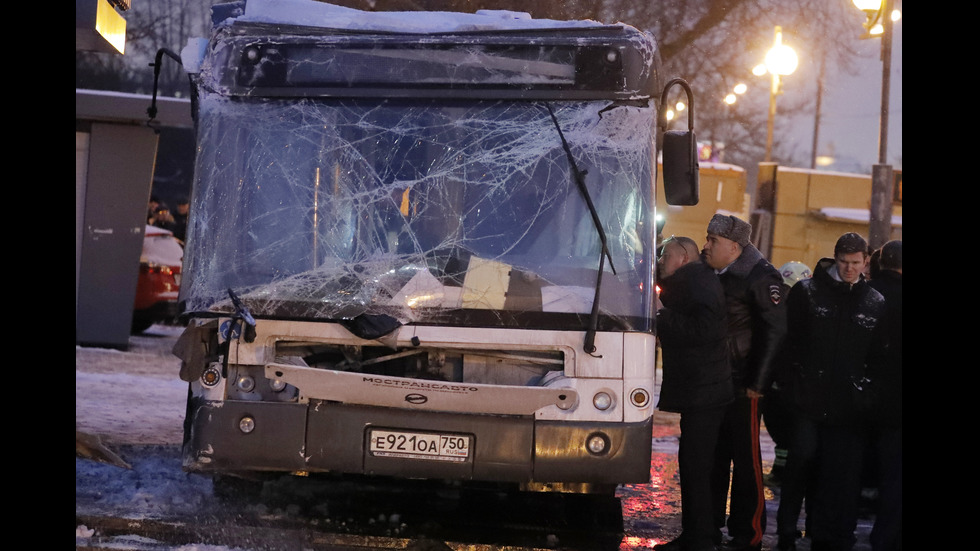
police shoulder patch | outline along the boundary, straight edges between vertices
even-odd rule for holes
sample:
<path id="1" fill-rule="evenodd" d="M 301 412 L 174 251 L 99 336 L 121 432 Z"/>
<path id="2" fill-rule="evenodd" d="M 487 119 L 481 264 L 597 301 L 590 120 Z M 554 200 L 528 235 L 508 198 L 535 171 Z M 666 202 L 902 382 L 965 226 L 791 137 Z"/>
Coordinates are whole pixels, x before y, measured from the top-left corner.
<path id="1" fill-rule="evenodd" d="M 778 305 L 781 300 L 781 286 L 777 284 L 769 285 L 769 293 L 770 299 L 772 303 Z"/>

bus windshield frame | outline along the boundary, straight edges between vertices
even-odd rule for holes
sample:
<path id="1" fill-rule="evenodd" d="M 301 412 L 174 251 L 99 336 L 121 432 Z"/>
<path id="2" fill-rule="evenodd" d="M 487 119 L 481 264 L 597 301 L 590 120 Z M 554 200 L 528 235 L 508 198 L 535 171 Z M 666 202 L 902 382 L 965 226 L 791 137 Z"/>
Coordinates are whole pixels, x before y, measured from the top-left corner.
<path id="1" fill-rule="evenodd" d="M 554 43 L 533 50 L 508 48 L 505 38 L 479 40 L 480 46 L 398 49 L 398 36 L 381 36 L 355 43 L 345 33 L 273 41 L 261 34 L 262 26 L 251 25 L 228 32 L 212 64 L 198 75 L 198 144 L 196 175 L 181 294 L 183 311 L 195 315 L 222 315 L 234 310 L 228 291 L 233 288 L 257 318 L 343 320 L 366 314 L 386 314 L 402 323 L 582 330 L 599 296 L 599 329 L 641 331 L 652 330 L 654 245 L 655 109 L 647 96 L 638 95 L 652 77 L 623 69 L 643 53 L 635 34 L 602 46 L 575 40 L 576 33 L 555 32 Z M 401 59 L 376 70 L 331 69 L 332 50 L 342 59 Z M 617 51 L 620 69 L 583 75 L 582 59 L 594 59 Z M 500 67 L 536 67 L 557 77 L 543 80 L 533 69 L 513 72 L 530 77 L 520 81 L 487 69 L 489 56 Z M 412 80 L 398 80 L 400 64 L 418 76 L 421 63 L 443 67 Z M 607 240 L 610 261 L 600 265 L 602 243 L 589 206 L 593 207 Z M 465 56 L 480 54 L 470 70 L 444 71 Z M 584 178 L 586 197 L 575 181 Z"/>

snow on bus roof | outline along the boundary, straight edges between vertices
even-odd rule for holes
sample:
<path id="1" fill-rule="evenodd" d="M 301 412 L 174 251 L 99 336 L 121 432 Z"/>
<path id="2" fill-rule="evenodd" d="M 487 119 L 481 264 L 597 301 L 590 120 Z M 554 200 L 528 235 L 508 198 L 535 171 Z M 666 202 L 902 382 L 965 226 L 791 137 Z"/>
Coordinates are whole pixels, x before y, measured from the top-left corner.
<path id="1" fill-rule="evenodd" d="M 504 10 L 479 10 L 474 13 L 435 11 L 412 11 L 370 12 L 335 5 L 315 0 L 246 0 L 244 13 L 232 7 L 236 3 L 227 3 L 226 12 L 235 14 L 225 19 L 221 24 L 230 24 L 235 21 L 308 26 L 347 30 L 412 33 L 470 32 L 477 31 L 604 27 L 603 23 L 592 20 L 574 20 L 568 21 L 532 18 L 529 13 Z M 204 58 L 207 45 L 207 38 L 191 38 L 181 52 L 182 63 L 187 73 L 197 73 Z"/>
<path id="2" fill-rule="evenodd" d="M 504 10 L 479 10 L 475 13 L 406 11 L 398 12 L 368 12 L 312 0 L 247 0 L 244 14 L 236 19 L 240 21 L 289 24 L 355 30 L 425 33 L 437 32 L 530 29 L 565 27 L 589 27 L 602 26 L 599 22 L 587 20 L 565 21 L 532 18 L 529 13 Z"/>

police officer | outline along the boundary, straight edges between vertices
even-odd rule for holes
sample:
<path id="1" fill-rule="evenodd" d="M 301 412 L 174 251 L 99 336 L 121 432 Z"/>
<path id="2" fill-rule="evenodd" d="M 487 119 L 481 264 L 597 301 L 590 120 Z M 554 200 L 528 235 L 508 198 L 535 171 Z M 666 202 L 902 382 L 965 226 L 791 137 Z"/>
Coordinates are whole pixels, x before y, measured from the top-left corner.
<path id="1" fill-rule="evenodd" d="M 786 382 L 780 380 L 782 370 L 777 367 L 774 371 L 773 382 L 766 398 L 762 404 L 762 415 L 768 433 L 774 443 L 774 461 L 766 483 L 771 486 L 780 487 L 784 470 L 786 466 L 790 439 L 792 432 L 792 417 L 791 405 L 786 392 L 787 386 Z M 810 268 L 804 263 L 797 261 L 788 261 L 778 269 L 784 281 L 783 295 L 788 296 L 789 289 L 797 282 L 812 276 Z M 779 501 L 782 505 L 782 495 Z"/>
<path id="2" fill-rule="evenodd" d="M 783 279 L 778 271 L 750 242 L 752 225 L 732 215 L 715 214 L 709 222 L 703 253 L 705 262 L 718 273 L 725 291 L 727 306 L 727 341 L 736 398 L 726 410 L 716 451 L 716 460 L 712 477 L 713 505 L 716 527 L 726 526 L 726 504 L 730 482 L 731 498 L 727 526 L 730 539 L 726 547 L 736 550 L 760 550 L 766 525 L 766 513 L 759 437 L 761 416 L 760 402 L 766 389 L 770 388 L 773 366 L 786 331 L 785 308 L 783 302 Z"/>

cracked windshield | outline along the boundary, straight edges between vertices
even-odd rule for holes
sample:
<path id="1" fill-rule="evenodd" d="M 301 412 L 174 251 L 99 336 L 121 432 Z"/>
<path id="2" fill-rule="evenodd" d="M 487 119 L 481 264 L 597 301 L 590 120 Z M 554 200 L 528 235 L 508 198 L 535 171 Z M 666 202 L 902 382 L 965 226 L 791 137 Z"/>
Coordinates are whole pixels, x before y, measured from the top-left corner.
<path id="1" fill-rule="evenodd" d="M 594 301 L 598 300 L 601 327 L 645 331 L 650 309 L 652 251 L 641 243 L 651 241 L 645 213 L 652 211 L 650 172 L 654 110 L 605 101 L 537 102 L 340 99 L 229 99 L 202 91 L 195 193 L 195 213 L 185 258 L 185 282 L 181 289 L 187 312 L 230 312 L 229 288 L 246 302 L 254 315 L 312 319 L 350 319 L 362 314 L 387 314 L 402 323 L 445 322 L 524 326 L 587 325 Z"/>

